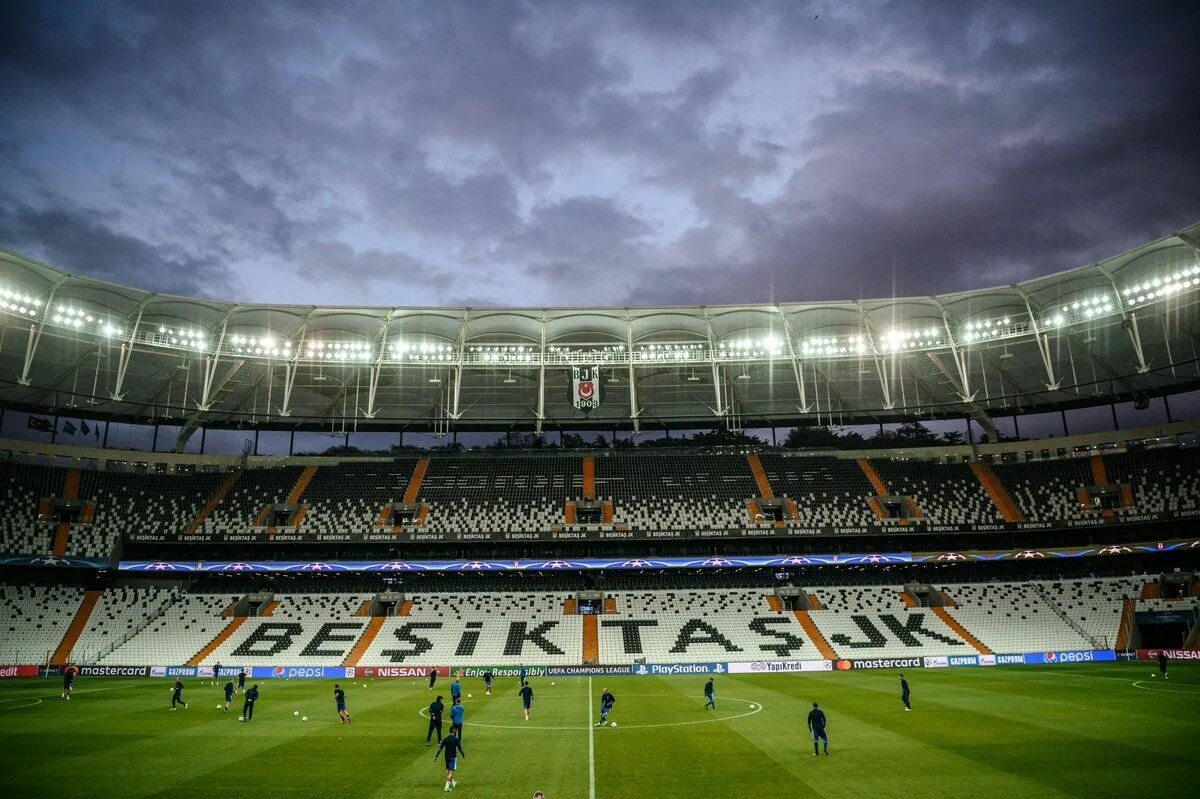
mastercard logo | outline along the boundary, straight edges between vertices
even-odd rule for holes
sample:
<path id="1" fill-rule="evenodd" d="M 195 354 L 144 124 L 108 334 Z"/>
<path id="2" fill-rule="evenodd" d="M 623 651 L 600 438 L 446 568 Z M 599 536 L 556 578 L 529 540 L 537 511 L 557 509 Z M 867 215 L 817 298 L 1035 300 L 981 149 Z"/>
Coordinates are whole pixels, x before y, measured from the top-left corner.
<path id="1" fill-rule="evenodd" d="M 850 670 L 852 667 L 852 663 L 847 660 L 838 660 L 836 663 L 837 670 Z"/>

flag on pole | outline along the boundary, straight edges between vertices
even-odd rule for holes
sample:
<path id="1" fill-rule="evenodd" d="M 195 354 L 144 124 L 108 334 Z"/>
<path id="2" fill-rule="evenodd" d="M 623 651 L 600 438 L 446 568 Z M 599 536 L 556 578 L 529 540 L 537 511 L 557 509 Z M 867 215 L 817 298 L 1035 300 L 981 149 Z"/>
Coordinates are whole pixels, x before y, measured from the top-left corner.
<path id="1" fill-rule="evenodd" d="M 45 433 L 51 433 L 55 432 L 55 428 L 51 421 L 45 418 L 30 415 L 27 420 L 27 429 L 31 429 L 37 431 Z"/>
<path id="2" fill-rule="evenodd" d="M 74 424 L 68 420 L 63 422 L 63 432 L 67 434 L 73 435 L 77 433 L 77 429 Z"/>

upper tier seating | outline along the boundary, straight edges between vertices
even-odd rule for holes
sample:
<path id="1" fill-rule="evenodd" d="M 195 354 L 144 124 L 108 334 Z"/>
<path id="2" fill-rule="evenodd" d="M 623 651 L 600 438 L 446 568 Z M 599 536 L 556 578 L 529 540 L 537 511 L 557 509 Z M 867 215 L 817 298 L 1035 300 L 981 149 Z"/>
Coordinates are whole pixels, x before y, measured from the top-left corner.
<path id="1" fill-rule="evenodd" d="M 680 454 L 676 453 L 632 454 L 613 453 L 595 457 L 597 499 L 611 499 L 614 504 L 614 522 L 638 530 L 739 527 L 749 522 L 745 500 L 759 494 L 744 454 L 732 453 Z"/>
<path id="2" fill-rule="evenodd" d="M 374 532 L 383 507 L 403 500 L 417 460 L 412 456 L 388 462 L 344 463 L 319 467 L 302 494 L 301 502 L 308 507 L 302 525 L 303 530 L 321 533 Z"/>
<path id="3" fill-rule="evenodd" d="M 261 512 L 267 505 L 284 502 L 303 471 L 303 467 L 296 465 L 262 469 L 248 469 L 242 472 L 234 486 L 204 521 L 199 532 L 206 533 L 226 533 L 242 531 L 253 525 Z"/>
<path id="4" fill-rule="evenodd" d="M 872 460 L 872 464 L 892 495 L 912 497 L 922 514 L 922 520 L 934 524 L 982 524 L 1003 521 L 1003 517 L 969 466 L 961 463 L 949 464 L 921 461 Z"/>
<path id="5" fill-rule="evenodd" d="M 1094 484 L 1089 459 L 1083 459 L 1007 464 L 994 466 L 994 471 L 1027 521 L 1074 519 L 1095 515 L 1094 511 L 1083 511 L 1077 495 L 1078 488 Z"/>
<path id="6" fill-rule="evenodd" d="M 51 550 L 54 524 L 38 521 L 40 500 L 47 497 L 56 497 L 61 495 L 65 471 L 48 467 L 17 463 L 0 461 L 0 547 L 0 552 L 15 554 L 49 554 Z"/>
<path id="7" fill-rule="evenodd" d="M 1110 483 L 1131 485 L 1134 507 L 1128 510 L 1136 513 L 1193 511 L 1200 507 L 1200 448 L 1171 448 L 1148 450 L 1105 456 L 1107 476 Z"/>
<path id="8" fill-rule="evenodd" d="M 95 501 L 95 513 L 91 525 L 74 525 L 69 536 L 67 555 L 106 557 L 121 534 L 134 530 L 146 533 L 183 533 L 228 476 L 224 473 L 204 472 L 185 474 L 157 474 L 111 471 L 81 473 L 80 498 Z"/>
<path id="9" fill-rule="evenodd" d="M 75 587 L 16 585 L 0 584 L 0 664 L 44 664 L 60 644 L 81 604 L 83 591 Z"/>
<path id="10" fill-rule="evenodd" d="M 545 530 L 563 522 L 565 501 L 581 496 L 582 459 L 578 457 L 540 457 L 509 454 L 495 457 L 431 458 L 418 499 L 430 507 L 425 526 L 433 530 L 457 530 L 464 529 L 505 532 L 510 531 Z"/>
<path id="11" fill-rule="evenodd" d="M 177 589 L 146 587 L 133 588 L 121 586 L 106 590 L 92 610 L 85 628 L 72 649 L 71 659 L 80 663 L 96 663 L 102 653 L 120 644 L 134 632 L 163 611 L 168 603 L 178 600 L 182 593 Z"/>
<path id="12" fill-rule="evenodd" d="M 830 457 L 791 457 L 776 453 L 763 452 L 758 456 L 775 496 L 791 498 L 796 504 L 798 518 L 797 523 L 804 526 L 856 526 L 870 524 L 874 518 L 866 499 L 874 495 L 875 491 L 857 463 L 853 460 Z"/>
<path id="13" fill-rule="evenodd" d="M 617 613 L 599 616 L 599 653 L 601 663 L 624 664 L 644 657 L 650 663 L 749 661 L 784 659 L 820 659 L 820 654 L 792 613 L 776 613 L 769 608 L 766 598 L 770 591 L 759 589 L 729 589 L 700 592 L 661 590 L 624 592 L 614 595 Z"/>

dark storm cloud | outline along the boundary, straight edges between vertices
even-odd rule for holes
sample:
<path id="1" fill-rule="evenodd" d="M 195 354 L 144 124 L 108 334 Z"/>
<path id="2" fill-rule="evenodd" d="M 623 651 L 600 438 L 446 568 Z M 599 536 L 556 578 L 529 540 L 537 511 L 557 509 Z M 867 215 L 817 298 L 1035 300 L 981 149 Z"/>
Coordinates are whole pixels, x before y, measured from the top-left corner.
<path id="1" fill-rule="evenodd" d="M 295 302 L 434 304 L 710 303 L 920 294 L 1006 282 L 1095 260 L 1200 219 L 1199 107 L 1195 4 L 682 2 L 461 2 L 335 5 L 254 1 L 189 3 L 115 1 L 98 3 L 5 3 L 0 17 L 0 244 L 73 270 L 152 289 Z"/>
<path id="2" fill-rule="evenodd" d="M 155 245 L 109 227 L 103 215 L 94 211 L 57 209 L 43 210 L 9 206 L 0 212 L 0 239 L 19 252 L 51 264 L 74 263 L 79 271 L 97 279 L 139 287 L 151 291 L 189 296 L 224 297 L 231 291 L 228 268 L 216 261 L 195 257 L 169 245 Z"/>

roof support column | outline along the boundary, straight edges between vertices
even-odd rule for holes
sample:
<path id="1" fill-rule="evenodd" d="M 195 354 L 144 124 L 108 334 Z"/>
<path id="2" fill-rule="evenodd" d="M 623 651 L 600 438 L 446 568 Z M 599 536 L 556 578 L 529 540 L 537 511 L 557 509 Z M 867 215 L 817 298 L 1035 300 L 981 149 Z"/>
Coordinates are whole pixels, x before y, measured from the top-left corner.
<path id="1" fill-rule="evenodd" d="M 544 314 L 541 323 L 539 359 L 538 396 L 535 423 L 535 434 L 541 437 L 543 430 L 543 422 L 545 418 L 545 380 L 546 322 Z"/>
<path id="2" fill-rule="evenodd" d="M 724 416 L 727 410 L 722 404 L 721 381 L 720 371 L 716 359 L 716 345 L 714 333 L 707 308 L 704 312 L 708 344 L 710 365 L 712 374 L 715 405 L 713 412 L 718 417 Z"/>
<path id="3" fill-rule="evenodd" d="M 961 388 L 960 396 L 963 402 L 972 402 L 978 392 L 972 392 L 970 386 L 969 365 L 968 361 L 969 353 L 957 345 L 949 318 L 943 308 L 943 322 L 948 344 L 959 376 Z"/>
<path id="4" fill-rule="evenodd" d="M 1013 287 L 1021 295 L 1027 310 L 1031 328 L 1034 332 L 1034 338 L 1040 354 L 1046 374 L 1045 388 L 1051 391 L 1057 390 L 1061 384 L 1061 378 L 1057 378 L 1054 371 L 1052 358 L 1049 346 L 1049 336 L 1041 331 L 1037 320 L 1037 316 L 1031 304 L 1028 294 L 1018 286 Z"/>
<path id="5" fill-rule="evenodd" d="M 386 347 L 386 335 L 395 310 L 391 309 L 388 313 L 377 332 L 375 344 L 377 351 L 375 362 L 369 370 L 369 376 L 367 406 L 364 412 L 364 416 L 369 419 L 374 419 L 379 411 L 376 405 L 377 390 L 379 379 L 382 369 Z"/>
<path id="6" fill-rule="evenodd" d="M 134 344 L 143 314 L 144 305 L 139 308 L 127 340 L 122 342 L 118 360 L 118 366 L 115 386 L 109 396 L 116 401 L 121 401 L 124 397 L 123 387 L 128 365 L 134 348 Z M 186 398 L 184 404 L 186 405 Z"/>
<path id="7" fill-rule="evenodd" d="M 27 343 L 22 372 L 18 380 L 19 385 L 30 386 L 29 374 L 40 339 L 51 310 L 52 301 L 58 290 L 67 280 L 69 276 L 63 275 L 52 287 L 44 302 L 41 318 L 38 322 L 31 324 Z"/>
<path id="8" fill-rule="evenodd" d="M 634 352 L 632 330 L 632 320 L 627 312 L 626 323 L 627 328 L 626 351 L 628 370 L 630 414 L 634 435 L 640 435 L 640 424 L 634 364 Z"/>
<path id="9" fill-rule="evenodd" d="M 803 413 L 810 413 L 811 407 L 807 398 L 807 389 L 803 375 L 803 369 L 795 351 L 794 332 L 781 306 L 775 306 L 784 328 L 784 335 L 787 342 L 789 356 L 800 400 L 800 405 L 796 407 Z"/>
<path id="10" fill-rule="evenodd" d="M 1111 286 L 1117 307 L 1126 322 L 1125 327 L 1130 337 L 1138 363 L 1137 371 L 1140 375 L 1148 372 L 1150 368 L 1145 359 L 1135 313 L 1127 311 L 1122 300 L 1120 291 L 1111 272 L 1097 264 L 1096 269 L 1103 274 Z"/>
<path id="11" fill-rule="evenodd" d="M 210 409 L 211 388 L 219 361 L 220 353 L 227 330 L 228 314 L 221 324 L 221 330 L 212 357 L 205 359 L 204 376 L 202 387 L 201 399 L 198 405 L 199 410 L 205 412 Z"/>

